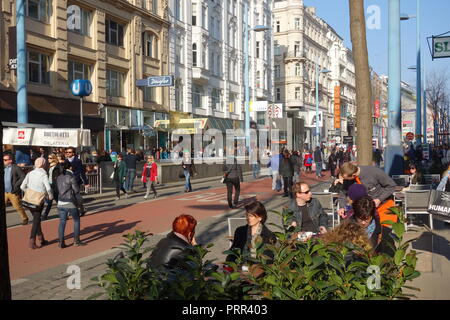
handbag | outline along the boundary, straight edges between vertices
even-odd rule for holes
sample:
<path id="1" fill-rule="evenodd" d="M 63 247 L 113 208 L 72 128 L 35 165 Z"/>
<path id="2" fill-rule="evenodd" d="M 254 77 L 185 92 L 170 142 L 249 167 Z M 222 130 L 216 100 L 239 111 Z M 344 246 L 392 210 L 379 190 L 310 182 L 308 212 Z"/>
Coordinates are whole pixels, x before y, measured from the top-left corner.
<path id="1" fill-rule="evenodd" d="M 231 168 L 225 173 L 221 179 L 221 183 L 225 183 L 227 182 L 227 178 L 229 174 L 233 168 L 234 164 L 233 163 L 233 167 L 232 165 Z"/>
<path id="2" fill-rule="evenodd" d="M 178 176 L 180 179 L 182 178 L 185 178 L 184 170 L 181 166 Z"/>
<path id="3" fill-rule="evenodd" d="M 43 204 L 45 197 L 45 193 L 36 191 L 31 189 L 27 189 L 21 201 L 23 206 L 28 208 L 35 209 L 39 207 Z"/>
<path id="4" fill-rule="evenodd" d="M 428 207 L 428 212 L 432 214 L 434 217 L 439 218 L 450 219 L 450 192 L 431 190 Z"/>

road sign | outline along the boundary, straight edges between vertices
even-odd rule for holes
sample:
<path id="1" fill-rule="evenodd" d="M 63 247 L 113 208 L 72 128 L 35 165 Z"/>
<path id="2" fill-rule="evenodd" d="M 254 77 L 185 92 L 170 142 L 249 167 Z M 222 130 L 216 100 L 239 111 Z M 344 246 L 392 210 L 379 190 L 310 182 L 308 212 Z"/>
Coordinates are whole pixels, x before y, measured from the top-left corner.
<path id="1" fill-rule="evenodd" d="M 141 87 L 139 86 L 154 87 L 158 87 L 173 86 L 174 84 L 174 76 L 170 75 L 171 76 L 151 76 L 145 79 L 141 79 L 136 81 L 136 86 Z"/>
<path id="2" fill-rule="evenodd" d="M 92 92 L 92 85 L 90 81 L 88 80 L 81 79 L 77 79 L 72 82 L 71 86 L 71 90 L 73 95 L 82 97 L 87 96 L 89 96 Z"/>
<path id="3" fill-rule="evenodd" d="M 414 140 L 415 135 L 414 134 L 413 132 L 409 132 L 406 134 L 406 138 L 411 141 Z"/>

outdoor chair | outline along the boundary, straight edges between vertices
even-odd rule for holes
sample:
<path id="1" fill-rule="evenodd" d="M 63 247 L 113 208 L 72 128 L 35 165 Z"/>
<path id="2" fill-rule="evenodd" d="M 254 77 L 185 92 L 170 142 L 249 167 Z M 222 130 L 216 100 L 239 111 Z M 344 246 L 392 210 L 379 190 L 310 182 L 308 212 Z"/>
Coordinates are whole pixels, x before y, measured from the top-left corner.
<path id="1" fill-rule="evenodd" d="M 398 186 L 407 187 L 409 185 L 410 181 L 410 176 L 408 175 L 393 175 L 392 178 Z"/>
<path id="2" fill-rule="evenodd" d="M 424 177 L 424 183 L 426 184 L 430 184 L 432 187 L 432 189 L 435 189 L 438 185 L 440 183 L 441 177 L 439 174 L 425 174 Z"/>
<path id="3" fill-rule="evenodd" d="M 231 247 L 234 237 L 235 230 L 239 227 L 243 226 L 247 224 L 247 222 L 246 218 L 228 218 L 228 236 L 227 238 L 230 242 L 229 246 Z"/>
<path id="4" fill-rule="evenodd" d="M 320 203 L 322 207 L 327 214 L 327 215 L 332 217 L 332 226 L 334 229 L 335 223 L 335 208 L 332 193 L 326 192 L 313 192 L 312 194 L 313 198 L 316 198 Z"/>
<path id="5" fill-rule="evenodd" d="M 432 189 L 432 185 L 430 184 L 419 184 L 415 185 L 411 185 L 409 186 L 409 190 L 430 190 Z"/>
<path id="6" fill-rule="evenodd" d="M 429 190 L 406 190 L 405 193 L 404 209 L 405 215 L 405 221 L 408 215 L 420 215 L 429 214 L 429 221 L 431 230 L 433 230 L 433 219 L 432 215 L 427 211 L 428 207 L 429 199 L 431 191 Z M 407 223 L 405 223 L 405 230 L 407 230 Z"/>

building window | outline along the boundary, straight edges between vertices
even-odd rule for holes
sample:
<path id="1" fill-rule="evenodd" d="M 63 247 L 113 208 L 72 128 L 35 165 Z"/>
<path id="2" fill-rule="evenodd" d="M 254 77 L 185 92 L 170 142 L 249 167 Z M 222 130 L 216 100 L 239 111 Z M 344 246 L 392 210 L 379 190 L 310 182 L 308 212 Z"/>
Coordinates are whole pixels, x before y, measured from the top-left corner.
<path id="1" fill-rule="evenodd" d="M 183 88 L 182 84 L 181 79 L 177 79 L 175 82 L 175 109 L 180 111 L 183 110 Z"/>
<path id="2" fill-rule="evenodd" d="M 123 46 L 124 30 L 124 25 L 123 25 L 112 20 L 107 20 L 105 21 L 106 31 L 106 42 L 109 44 L 117 46 Z"/>
<path id="3" fill-rule="evenodd" d="M 28 81 L 32 83 L 45 84 L 50 84 L 50 57 L 44 54 L 32 51 L 28 51 Z"/>
<path id="4" fill-rule="evenodd" d="M 280 32 L 280 21 L 276 21 L 276 32 Z"/>
<path id="5" fill-rule="evenodd" d="M 218 89 L 212 89 L 211 94 L 211 102 L 212 110 L 219 110 L 219 112 L 222 108 L 221 109 L 220 93 Z"/>
<path id="6" fill-rule="evenodd" d="M 257 124 L 261 125 L 265 125 L 266 116 L 266 112 L 262 111 L 258 111 L 257 113 L 256 111 L 256 119 Z"/>
<path id="7" fill-rule="evenodd" d="M 301 75 L 301 67 L 300 63 L 297 63 L 295 67 L 295 76 L 300 77 Z"/>
<path id="8" fill-rule="evenodd" d="M 299 87 L 295 87 L 295 100 L 300 100 L 300 98 L 301 88 Z"/>
<path id="9" fill-rule="evenodd" d="M 80 9 L 80 28 L 78 29 L 68 29 L 68 31 L 74 32 L 82 35 L 89 36 L 90 36 L 91 16 L 91 12 L 85 9 L 81 8 Z"/>
<path id="10" fill-rule="evenodd" d="M 176 20 L 180 20 L 181 22 L 181 0 L 174 0 L 175 4 L 175 18 Z"/>
<path id="11" fill-rule="evenodd" d="M 234 93 L 230 93 L 229 102 L 230 100 L 229 105 L 229 112 L 231 113 L 235 113 L 236 109 L 236 96 L 238 96 Z"/>
<path id="12" fill-rule="evenodd" d="M 196 67 L 197 67 L 197 44 L 195 43 L 193 43 L 192 46 L 193 62 L 193 66 Z"/>
<path id="13" fill-rule="evenodd" d="M 260 42 L 258 41 L 256 41 L 256 58 L 259 58 L 260 56 Z"/>
<path id="14" fill-rule="evenodd" d="M 256 86 L 257 88 L 261 88 L 261 75 L 259 70 L 257 71 L 256 80 Z"/>
<path id="15" fill-rule="evenodd" d="M 196 13 L 197 8 L 196 3 L 192 3 L 192 26 L 196 26 L 197 24 L 197 11 Z"/>
<path id="16" fill-rule="evenodd" d="M 295 30 L 300 30 L 300 18 L 295 18 Z"/>
<path id="17" fill-rule="evenodd" d="M 207 25 L 206 14 L 206 10 L 207 10 L 206 6 L 202 6 L 202 24 L 203 28 L 205 28 L 206 30 Z"/>
<path id="18" fill-rule="evenodd" d="M 79 62 L 71 60 L 69 60 L 68 63 L 68 84 L 70 88 L 72 81 L 78 79 L 83 79 L 90 80 L 91 71 L 91 67 L 89 65 Z"/>
<path id="19" fill-rule="evenodd" d="M 123 89 L 125 76 L 124 73 L 117 71 L 109 69 L 107 69 L 106 72 L 106 84 L 107 96 L 118 97 L 123 97 Z"/>
<path id="20" fill-rule="evenodd" d="M 275 78 L 280 78 L 280 70 L 281 72 L 280 68 L 280 65 L 275 65 L 274 70 L 274 74 Z"/>
<path id="21" fill-rule="evenodd" d="M 158 0 L 152 0 L 152 11 L 154 14 L 158 14 Z"/>
<path id="22" fill-rule="evenodd" d="M 216 75 L 219 76 L 221 76 L 222 64 L 222 60 L 220 55 L 218 53 L 216 62 L 217 64 Z"/>
<path id="23" fill-rule="evenodd" d="M 192 94 L 192 102 L 193 108 L 202 108 L 202 102 L 204 93 L 203 88 L 204 87 L 195 84 L 193 85 Z"/>
<path id="24" fill-rule="evenodd" d="M 281 99 L 281 90 L 280 88 L 276 88 L 276 101 L 280 101 Z"/>
<path id="25" fill-rule="evenodd" d="M 176 48 L 175 57 L 176 59 L 176 63 L 181 64 L 183 63 L 183 41 L 181 37 L 179 37 L 177 39 Z"/>
<path id="26" fill-rule="evenodd" d="M 51 13 L 51 0 L 26 0 L 26 14 L 27 16 L 38 20 L 42 22 L 48 23 L 50 19 Z"/>
<path id="27" fill-rule="evenodd" d="M 143 96 L 144 101 L 151 102 L 156 102 L 156 87 L 149 87 L 145 86 L 143 92 L 144 90 L 144 98 Z"/>
<path id="28" fill-rule="evenodd" d="M 144 56 L 146 56 L 157 59 L 158 57 L 158 52 L 157 48 L 158 46 L 158 42 L 156 36 L 152 34 L 147 32 L 143 32 L 142 35 L 142 41 L 143 45 L 142 48 L 143 52 L 142 52 Z"/>

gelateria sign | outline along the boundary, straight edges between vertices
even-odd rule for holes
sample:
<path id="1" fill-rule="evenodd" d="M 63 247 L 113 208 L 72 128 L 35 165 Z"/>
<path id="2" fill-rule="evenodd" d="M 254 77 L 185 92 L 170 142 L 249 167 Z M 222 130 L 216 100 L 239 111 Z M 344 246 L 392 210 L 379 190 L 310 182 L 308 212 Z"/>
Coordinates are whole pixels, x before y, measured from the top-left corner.
<path id="1" fill-rule="evenodd" d="M 3 128 L 3 145 L 10 145 L 35 146 L 52 147 L 74 147 L 89 146 L 91 145 L 90 130 L 58 128 Z"/>

